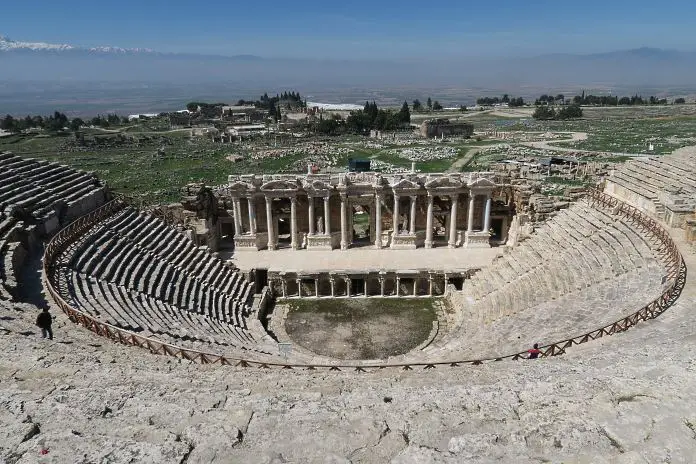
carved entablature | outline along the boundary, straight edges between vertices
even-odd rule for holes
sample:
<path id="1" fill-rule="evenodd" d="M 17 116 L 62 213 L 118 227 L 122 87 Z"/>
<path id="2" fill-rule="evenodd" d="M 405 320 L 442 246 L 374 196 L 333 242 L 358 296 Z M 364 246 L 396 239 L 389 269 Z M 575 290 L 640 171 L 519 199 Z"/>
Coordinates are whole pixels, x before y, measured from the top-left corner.
<path id="1" fill-rule="evenodd" d="M 371 172 L 351 172 L 336 174 L 303 174 L 229 175 L 227 184 L 216 188 L 216 192 L 221 196 L 249 198 L 259 194 L 276 198 L 300 196 L 327 197 L 338 194 L 353 198 L 362 198 L 383 194 L 395 194 L 400 196 L 427 195 L 456 195 L 471 190 L 474 195 L 494 193 L 504 185 L 498 183 L 493 173 L 489 172 L 459 173 L 438 173 L 420 174 L 416 173 L 390 174 Z"/>
<path id="2" fill-rule="evenodd" d="M 372 172 L 350 172 L 345 174 L 344 181 L 346 184 L 351 185 L 363 186 L 380 187 L 384 184 L 384 180 L 381 174 Z"/>
<path id="3" fill-rule="evenodd" d="M 234 197 L 250 197 L 257 193 L 257 188 L 253 184 L 246 182 L 240 181 L 236 181 L 232 183 L 223 188 L 226 194 Z"/>
<path id="4" fill-rule="evenodd" d="M 428 176 L 424 185 L 430 195 L 442 195 L 453 194 L 461 192 L 464 185 L 461 181 L 458 176 L 439 176 L 435 177 Z"/>
<path id="5" fill-rule="evenodd" d="M 468 188 L 477 192 L 490 192 L 496 188 L 497 184 L 492 180 L 494 174 L 490 173 L 471 173 L 467 183 Z"/>
<path id="6" fill-rule="evenodd" d="M 312 179 L 308 178 L 303 181 L 303 189 L 311 196 L 325 196 L 330 195 L 334 188 L 331 184 L 324 181 L 320 179 Z"/>
<path id="7" fill-rule="evenodd" d="M 394 179 L 394 183 L 390 184 L 390 186 L 394 192 L 395 195 L 412 195 L 416 194 L 421 193 L 422 188 L 420 184 L 412 181 L 408 179 L 403 178 L 401 179 Z"/>
<path id="8" fill-rule="evenodd" d="M 293 182 L 288 180 L 283 179 L 281 180 L 272 180 L 261 185 L 260 190 L 261 192 L 270 196 L 292 196 L 296 195 L 300 187 L 297 181 Z"/>

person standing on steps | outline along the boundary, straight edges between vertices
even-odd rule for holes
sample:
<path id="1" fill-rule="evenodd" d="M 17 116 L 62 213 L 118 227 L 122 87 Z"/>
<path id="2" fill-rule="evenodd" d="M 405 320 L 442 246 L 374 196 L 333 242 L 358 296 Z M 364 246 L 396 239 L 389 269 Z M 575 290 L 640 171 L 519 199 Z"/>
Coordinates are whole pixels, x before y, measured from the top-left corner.
<path id="1" fill-rule="evenodd" d="M 538 343 L 533 344 L 533 348 L 528 350 L 528 354 L 529 354 L 527 359 L 537 359 L 541 353 L 541 351 L 538 347 Z"/>
<path id="2" fill-rule="evenodd" d="M 49 307 L 45 307 L 42 312 L 38 315 L 36 320 L 36 324 L 42 331 L 42 339 L 47 337 L 51 340 L 53 339 L 53 335 L 51 326 L 53 318 L 49 311 Z"/>

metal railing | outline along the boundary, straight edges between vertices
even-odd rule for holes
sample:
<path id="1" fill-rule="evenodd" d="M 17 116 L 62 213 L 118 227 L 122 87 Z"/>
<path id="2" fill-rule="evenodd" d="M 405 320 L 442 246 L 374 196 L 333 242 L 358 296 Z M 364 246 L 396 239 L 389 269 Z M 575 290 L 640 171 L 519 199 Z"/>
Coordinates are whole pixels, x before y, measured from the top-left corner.
<path id="1" fill-rule="evenodd" d="M 53 299 L 70 320 L 102 336 L 119 343 L 148 349 L 151 353 L 164 355 L 206 364 L 215 364 L 247 367 L 289 369 L 369 372 L 375 370 L 392 369 L 405 370 L 422 369 L 426 370 L 438 367 L 457 367 L 467 365 L 479 365 L 490 362 L 525 359 L 528 353 L 524 351 L 498 357 L 424 362 L 385 363 L 365 361 L 309 364 L 285 362 L 280 358 L 253 358 L 222 355 L 184 348 L 131 332 L 100 321 L 74 308 L 66 302 L 55 288 L 54 261 L 69 245 L 100 221 L 127 205 L 123 200 L 117 199 L 78 219 L 59 232 L 47 245 L 44 257 L 44 278 L 46 286 Z M 591 205 L 612 209 L 614 214 L 620 215 L 630 221 L 644 233 L 657 242 L 657 253 L 667 269 L 667 285 L 660 296 L 631 314 L 619 320 L 588 332 L 540 347 L 542 357 L 559 356 L 573 346 L 625 331 L 641 322 L 656 318 L 674 304 L 679 297 L 686 281 L 687 269 L 679 250 L 667 231 L 655 220 L 639 210 L 597 190 L 589 190 L 587 197 Z"/>

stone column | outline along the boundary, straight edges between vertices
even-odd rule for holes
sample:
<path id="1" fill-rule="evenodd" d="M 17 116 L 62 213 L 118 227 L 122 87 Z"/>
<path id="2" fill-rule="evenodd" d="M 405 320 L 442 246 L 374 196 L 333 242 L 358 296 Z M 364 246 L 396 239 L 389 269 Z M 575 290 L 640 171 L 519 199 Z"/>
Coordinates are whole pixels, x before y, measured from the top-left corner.
<path id="1" fill-rule="evenodd" d="M 347 219 L 347 196 L 342 194 L 341 197 L 341 241 L 340 245 L 342 250 L 346 250 L 348 247 L 348 233 L 347 226 L 348 228 Z"/>
<path id="2" fill-rule="evenodd" d="M 346 277 L 348 278 L 345 278 L 346 288 L 346 296 L 349 297 L 351 296 L 351 288 L 352 280 L 350 277 Z"/>
<path id="3" fill-rule="evenodd" d="M 400 292 L 400 277 L 398 274 L 396 277 L 395 295 L 396 296 L 398 297 Z"/>
<path id="4" fill-rule="evenodd" d="M 253 197 L 248 197 L 247 199 L 248 209 L 249 229 L 252 235 L 254 235 L 257 233 L 255 203 Z"/>
<path id="5" fill-rule="evenodd" d="M 319 289 L 318 278 L 316 278 L 314 279 L 315 291 L 315 297 L 319 298 Z"/>
<path id="6" fill-rule="evenodd" d="M 380 296 L 383 297 L 384 297 L 385 285 L 385 278 L 384 276 L 380 276 L 379 278 L 380 286 Z"/>
<path id="7" fill-rule="evenodd" d="M 414 297 L 417 296 L 417 286 L 418 278 L 416 277 L 414 277 L 413 288 L 413 295 Z"/>
<path id="8" fill-rule="evenodd" d="M 294 195 L 290 198 L 291 202 L 291 250 L 298 250 L 297 237 L 297 199 Z"/>
<path id="9" fill-rule="evenodd" d="M 487 192 L 486 199 L 483 230 L 487 232 L 488 231 L 490 230 L 490 220 L 492 201 L 491 194 Z"/>
<path id="10" fill-rule="evenodd" d="M 451 197 L 450 225 L 448 245 L 449 248 L 453 248 L 456 247 L 457 218 L 458 198 L 458 194 L 452 194 Z"/>
<path id="11" fill-rule="evenodd" d="M 330 276 L 330 287 L 331 297 L 334 298 L 335 296 L 335 278 L 332 276 Z"/>
<path id="12" fill-rule="evenodd" d="M 470 192 L 468 215 L 467 232 L 472 234 L 473 230 L 474 215 L 475 201 L 475 196 L 473 192 Z"/>
<path id="13" fill-rule="evenodd" d="M 315 235 L 315 217 L 314 200 L 314 196 L 308 196 L 308 215 L 309 235 Z"/>
<path id="14" fill-rule="evenodd" d="M 417 196 L 413 194 L 410 198 L 410 209 L 409 232 L 410 235 L 415 235 L 416 229 L 416 206 Z"/>
<path id="15" fill-rule="evenodd" d="M 365 275 L 364 278 L 364 296 L 367 297 L 368 297 L 368 275 Z"/>
<path id="16" fill-rule="evenodd" d="M 394 194 L 394 203 L 392 219 L 393 225 L 393 235 L 395 238 L 398 234 L 399 220 L 399 195 Z M 392 245 L 394 245 L 394 240 L 392 240 Z"/>
<path id="17" fill-rule="evenodd" d="M 328 195 L 324 197 L 324 214 L 325 230 L 325 234 L 329 235 L 330 236 L 331 235 L 330 214 L 330 195 L 329 197 Z"/>
<path id="18" fill-rule="evenodd" d="M 382 199 L 381 194 L 376 194 L 375 197 L 375 249 L 382 249 L 382 226 L 381 203 Z"/>
<path id="19" fill-rule="evenodd" d="M 298 291 L 298 297 L 301 298 L 302 298 L 302 279 L 297 278 L 296 280 Z"/>
<path id="20" fill-rule="evenodd" d="M 287 296 L 287 283 L 285 277 L 283 277 L 281 278 L 281 282 L 282 294 L 285 299 Z"/>
<path id="21" fill-rule="evenodd" d="M 433 278 L 432 274 L 429 274 L 429 296 L 432 297 L 433 295 Z"/>
<path id="22" fill-rule="evenodd" d="M 428 197 L 428 202 L 426 224 L 426 229 L 425 248 L 432 248 L 433 242 L 433 210 L 434 196 L 429 194 Z"/>
<path id="23" fill-rule="evenodd" d="M 272 212 L 272 198 L 267 196 L 265 199 L 266 203 L 266 216 L 268 235 L 267 248 L 270 250 L 275 250 L 276 246 L 274 236 L 274 228 Z"/>
<path id="24" fill-rule="evenodd" d="M 241 220 L 241 212 L 239 200 L 238 198 L 233 198 L 233 213 L 235 229 L 235 236 L 239 236 L 243 234 L 243 230 Z"/>

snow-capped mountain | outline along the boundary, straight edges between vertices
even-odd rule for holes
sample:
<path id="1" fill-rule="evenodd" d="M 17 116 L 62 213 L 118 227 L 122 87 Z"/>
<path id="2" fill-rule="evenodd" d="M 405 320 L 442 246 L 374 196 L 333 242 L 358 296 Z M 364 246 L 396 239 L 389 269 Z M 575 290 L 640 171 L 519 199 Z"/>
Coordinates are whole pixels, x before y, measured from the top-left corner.
<path id="1" fill-rule="evenodd" d="M 14 41 L 7 37 L 0 35 L 0 51 L 30 50 L 37 51 L 43 50 L 48 51 L 48 50 L 52 51 L 71 50 L 75 48 L 73 46 L 65 44 L 52 44 L 40 42 L 30 42 Z"/>
<path id="2" fill-rule="evenodd" d="M 0 35 L 0 52 L 25 51 L 34 51 L 38 52 L 45 51 L 57 52 L 70 51 L 76 51 L 97 53 L 112 54 L 143 53 L 153 53 L 153 50 L 142 48 L 124 48 L 107 46 L 103 47 L 83 47 L 66 44 L 54 44 L 42 42 L 32 42 L 16 41 L 4 36 Z"/>

